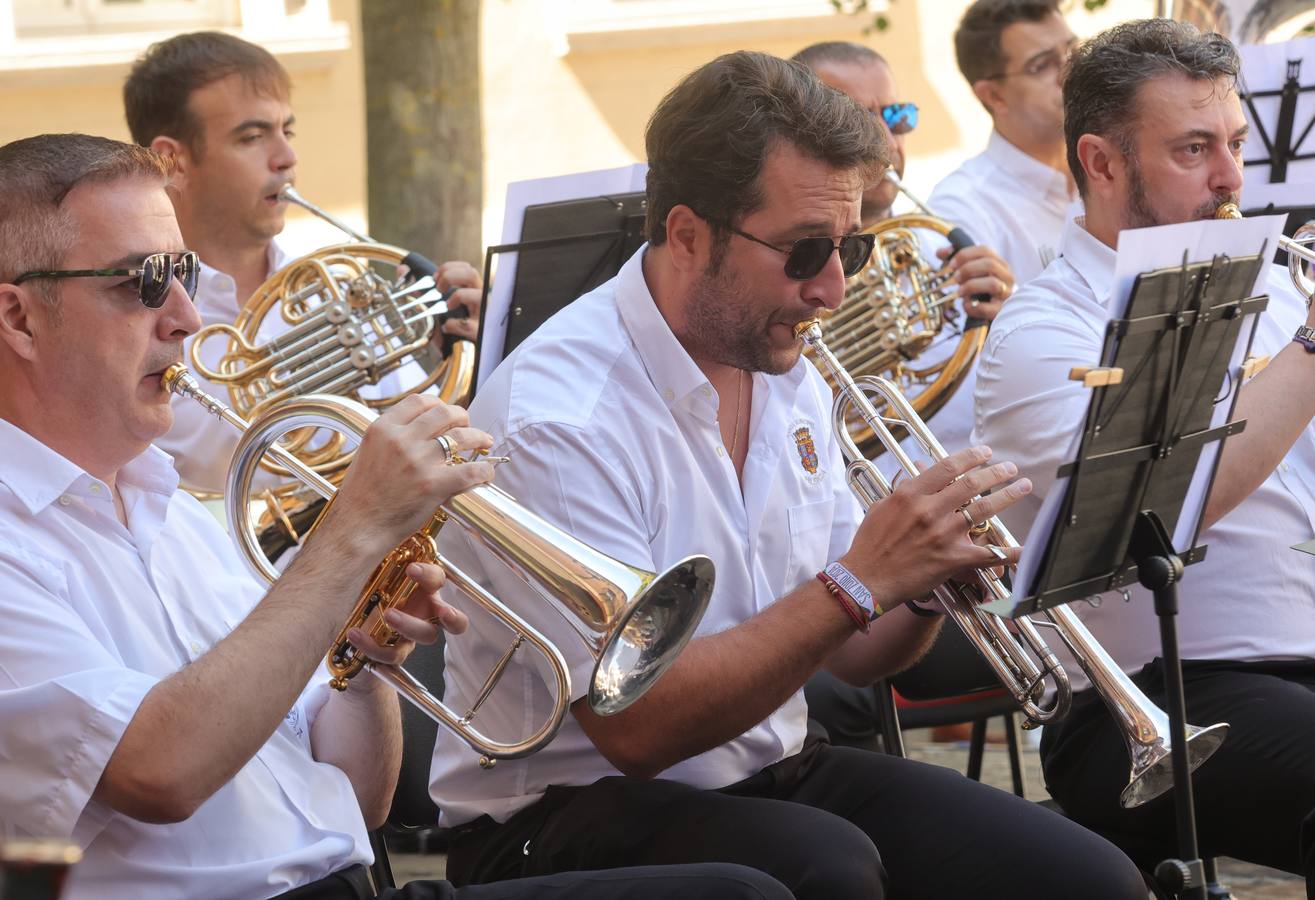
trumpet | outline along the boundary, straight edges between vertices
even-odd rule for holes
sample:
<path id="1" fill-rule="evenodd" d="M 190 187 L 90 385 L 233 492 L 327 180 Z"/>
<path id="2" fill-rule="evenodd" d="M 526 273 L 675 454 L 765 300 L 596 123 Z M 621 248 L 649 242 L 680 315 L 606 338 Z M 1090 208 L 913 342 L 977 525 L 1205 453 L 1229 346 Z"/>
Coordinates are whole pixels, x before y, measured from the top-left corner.
<path id="1" fill-rule="evenodd" d="M 1288 255 L 1288 267 L 1295 289 L 1306 298 L 1307 307 L 1315 297 L 1315 221 L 1310 221 L 1299 227 L 1291 238 L 1280 233 L 1278 240 L 1280 246 Z M 1232 201 L 1225 201 L 1216 209 L 1215 219 L 1239 219 L 1243 217 L 1239 205 Z"/>
<path id="2" fill-rule="evenodd" d="M 570 673 L 561 651 L 525 620 L 438 553 L 435 539 L 449 518 L 465 529 L 476 543 L 508 567 L 573 627 L 595 661 L 588 691 L 589 704 L 600 716 L 619 713 L 647 691 L 688 643 L 706 610 L 715 578 L 712 560 L 698 555 L 681 560 L 660 574 L 623 564 L 544 521 L 497 487 L 485 484 L 450 497 L 421 529 L 388 554 L 371 574 L 350 617 L 333 642 L 326 658 L 334 689 L 346 689 L 347 681 L 365 669 L 480 752 L 485 768 L 500 758 L 520 758 L 543 748 L 559 730 L 570 704 Z M 382 612 L 406 601 L 416 584 L 403 573 L 411 562 L 436 562 L 446 570 L 448 581 L 508 627 L 515 637 L 494 667 L 469 709 L 457 714 L 402 668 L 369 661 L 346 640 L 349 629 L 357 626 L 385 645 L 400 639 L 382 620 Z M 246 499 L 261 458 L 267 453 L 331 504 L 337 490 L 333 484 L 276 443 L 285 432 L 306 427 L 328 428 L 360 438 L 377 415 L 360 403 L 333 395 L 311 395 L 274 406 L 249 422 L 205 392 L 181 364 L 175 364 L 162 377 L 167 390 L 201 403 L 208 411 L 242 431 L 228 475 L 226 509 L 235 542 L 254 573 L 272 583 L 279 574 L 261 551 Z M 520 648 L 527 643 L 547 659 L 557 702 L 547 718 L 524 739 L 499 743 L 480 732 L 471 724 Z"/>
<path id="3" fill-rule="evenodd" d="M 1011 595 L 996 572 L 979 569 L 972 583 L 947 582 L 934 589 L 933 594 L 1024 711 L 1026 729 L 1059 720 L 1070 708 L 1072 693 L 1069 677 L 1030 619 L 1023 617 L 1014 620 L 1017 636 L 998 617 L 980 610 L 979 605 Z M 875 376 L 851 377 L 825 344 L 817 319 L 800 323 L 795 330 L 838 387 L 833 410 L 833 424 L 847 463 L 847 481 L 865 509 L 893 493 L 891 484 L 871 461 L 865 458 L 849 432 L 847 417 L 854 411 L 911 477 L 920 472 L 891 429 L 898 428 L 912 435 L 930 459 L 939 460 L 948 455 L 934 435 L 891 381 Z M 1070 608 L 1059 606 L 1045 611 L 1046 625 L 1057 633 L 1103 699 L 1123 735 L 1131 760 L 1130 780 L 1119 796 L 1123 808 L 1137 807 L 1173 787 L 1168 717 L 1129 679 Z M 1189 765 L 1192 772 L 1214 752 L 1227 734 L 1227 723 L 1203 728 L 1187 725 Z M 997 517 L 989 518 L 982 537 L 998 550 L 1020 546 Z M 1053 683 L 1053 699 L 1045 702 L 1045 684 Z M 877 402 L 886 407 L 885 415 L 878 409 Z"/>

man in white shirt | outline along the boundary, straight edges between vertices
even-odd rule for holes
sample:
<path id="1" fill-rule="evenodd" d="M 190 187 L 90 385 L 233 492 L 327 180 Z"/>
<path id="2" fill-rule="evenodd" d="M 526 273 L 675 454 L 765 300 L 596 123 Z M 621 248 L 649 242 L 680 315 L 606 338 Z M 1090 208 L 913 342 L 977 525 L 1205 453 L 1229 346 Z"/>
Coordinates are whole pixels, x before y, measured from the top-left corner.
<path id="1" fill-rule="evenodd" d="M 893 170 L 904 175 L 904 144 L 918 118 L 915 104 L 901 102 L 893 71 L 882 56 L 864 45 L 848 42 L 813 43 L 792 58 L 810 67 L 824 83 L 841 91 L 873 115 L 891 153 Z M 962 312 L 979 327 L 993 319 L 1014 289 L 1014 275 L 1008 263 L 991 247 L 997 246 L 968 226 L 967 233 L 980 243 L 950 255 L 950 248 L 938 233 L 928 232 L 924 245 L 948 260 L 962 303 Z M 854 746 L 870 746 L 880 727 L 880 703 L 872 688 L 850 686 L 822 670 L 808 683 L 807 694 L 811 716 L 826 728 L 833 742 Z M 945 448 L 953 452 L 968 447 L 972 424 L 972 398 L 976 367 L 971 365 L 953 393 L 928 424 Z M 864 191 L 861 218 L 865 229 L 889 219 L 897 191 L 892 182 L 884 178 Z M 962 338 L 948 326 L 917 360 L 920 367 L 944 362 L 956 351 Z M 889 453 L 879 458 L 878 465 L 890 479 L 899 474 L 898 465 Z M 911 438 L 903 442 L 914 459 L 926 456 Z M 934 212 L 956 225 L 965 225 L 933 207 Z M 961 326 L 972 324 L 960 318 Z"/>
<path id="2" fill-rule="evenodd" d="M 867 683 L 916 659 L 937 631 L 936 611 L 906 607 L 948 576 L 995 558 L 967 539 L 968 520 L 1026 494 L 1007 463 L 988 465 L 985 447 L 961 450 L 860 516 L 830 426 L 831 391 L 802 353 L 793 328 L 843 297 L 845 273 L 865 263 L 870 248 L 859 232 L 861 192 L 886 161 L 873 119 L 796 63 L 747 52 L 724 55 L 687 76 L 662 101 L 647 127 L 647 244 L 607 283 L 559 312 L 509 356 L 480 390 L 470 413 L 513 461 L 499 469 L 499 481 L 543 516 L 631 565 L 660 570 L 697 551 L 716 563 L 717 586 L 698 634 L 651 693 L 614 717 L 598 718 L 579 699 L 594 661 L 574 640 L 561 640 L 578 690 L 557 741 L 539 755 L 483 770 L 440 735 L 430 792 L 454 827 L 447 873 L 459 883 L 486 882 L 569 869 L 698 860 L 732 860 L 766 870 L 802 898 L 947 897 L 973 891 L 985 896 L 1139 898 L 1145 894 L 1134 867 L 1105 842 L 1034 805 L 941 768 L 807 740 L 803 683 L 822 666 L 855 683 Z M 448 643 L 447 688 L 452 703 L 469 704 L 506 641 L 489 616 L 473 610 L 467 639 Z M 531 665 L 516 661 L 480 711 L 480 725 L 497 738 L 540 716 L 552 697 Z M 493 577 L 493 591 L 551 636 L 564 631 L 514 579 Z M 441 547 L 455 564 L 480 573 L 484 560 L 477 546 L 453 532 Z M 987 837 L 1004 821 L 1019 839 L 1000 843 Z M 989 498 L 971 500 L 989 484 L 1001 486 Z"/>
<path id="3" fill-rule="evenodd" d="M 1268 366 L 1242 387 L 1235 416 L 1248 422 L 1244 432 L 1228 439 L 1204 513 L 1206 558 L 1184 572 L 1178 623 L 1190 722 L 1231 724 L 1227 740 L 1193 777 L 1201 849 L 1305 874 L 1311 892 L 1315 797 L 1315 591 L 1311 557 L 1288 548 L 1315 535 L 1315 399 L 1308 387 L 1315 375 L 1315 344 L 1301 328 L 1315 325 L 1280 269 L 1268 279 L 1269 308 L 1261 317 L 1253 353 L 1273 355 Z M 1166 19 L 1121 24 L 1075 49 L 1064 87 L 1068 156 L 1087 211 L 1066 230 L 1059 259 L 1017 295 L 994 325 L 979 367 L 975 434 L 1018 460 L 1038 489 L 1003 517 L 1016 535 L 1024 536 L 1086 416 L 1088 391 L 1066 377 L 1070 367 L 1098 363 L 1111 310 L 1117 236 L 1122 229 L 1211 218 L 1221 201 L 1236 198 L 1242 188 L 1242 146 L 1249 130 L 1236 92 L 1238 54 L 1227 40 Z M 1070 716 L 1044 733 L 1042 751 L 1047 783 L 1054 796 L 1075 819 L 1111 835 L 1138 860 L 1148 863 L 1176 852 L 1173 799 L 1168 794 L 1131 811 L 1121 809 L 1117 798 L 1129 774 L 1126 750 L 1101 701 L 1089 690 L 1077 695 Z M 1166 706 L 1151 596 L 1137 587 L 1127 603 L 1110 595 L 1097 607 L 1075 606 L 1099 641 L 1160 707 Z"/>
<path id="4" fill-rule="evenodd" d="M 243 304 L 270 275 L 284 267 L 294 256 L 280 239 L 287 203 L 278 195 L 282 186 L 294 182 L 297 157 L 292 145 L 295 121 L 291 105 L 291 82 L 282 65 L 263 48 L 219 31 L 181 34 L 154 45 L 137 61 L 124 85 L 125 110 L 133 140 L 168 157 L 175 169 L 169 192 L 187 246 L 199 253 L 203 264 L 195 302 L 204 324 L 232 324 Z M 220 493 L 236 440 L 230 429 L 194 404 L 175 401 L 175 427 L 159 444 L 174 456 L 185 485 Z M 441 265 L 436 277 L 440 290 L 457 289 L 450 301 L 466 306 L 472 317 L 446 321 L 441 333 L 473 340 L 478 319 L 481 276 L 468 262 L 448 262 Z M 290 327 L 279 315 L 267 316 L 259 338 L 271 339 Z M 215 338 L 203 345 L 207 364 L 216 368 L 226 342 Z M 206 391 L 225 398 L 227 388 L 199 379 Z"/>
<path id="5" fill-rule="evenodd" d="M 191 302 L 198 260 L 184 247 L 165 188 L 168 163 L 147 149 L 98 137 L 65 134 L 30 137 L 0 149 L 0 447 L 0 751 L 0 834 L 73 840 L 84 850 L 64 892 L 66 898 L 311 898 L 373 898 L 363 867 L 372 860 L 366 831 L 387 815 L 401 761 L 399 700 L 381 681 L 363 674 L 342 693 L 329 693 L 319 661 L 357 600 L 365 575 L 451 495 L 492 477 L 489 463 L 451 465 L 434 440 L 441 436 L 456 449 L 488 447 L 489 435 L 469 427 L 465 412 L 424 396 L 401 401 L 370 427 L 330 512 L 278 583 L 266 591 L 247 574 L 214 520 L 182 490 L 168 455 L 152 445 L 172 424 L 171 398 L 161 379 L 200 320 Z M 789 897 L 782 887 L 751 871 L 723 869 L 566 875 L 544 883 L 459 892 L 446 883 L 422 882 L 384 897 L 688 896 Z M 401 639 L 387 648 L 354 629 L 348 636 L 361 652 L 384 663 L 402 663 L 417 641 L 433 643 L 440 628 L 462 632 L 466 617 L 438 599 L 442 568 L 417 562 L 408 572 L 420 589 L 384 617 Z"/>
<path id="6" fill-rule="evenodd" d="M 1064 63 L 1077 40 L 1058 9 L 1058 0 L 978 0 L 966 10 L 955 33 L 955 52 L 959 69 L 990 116 L 993 127 L 984 152 L 968 160 L 938 184 L 927 202 L 935 212 L 965 227 L 977 239 L 998 249 L 1022 285 L 1037 276 L 1055 254 L 1066 213 L 1077 197 L 1065 157 L 1061 80 Z"/>

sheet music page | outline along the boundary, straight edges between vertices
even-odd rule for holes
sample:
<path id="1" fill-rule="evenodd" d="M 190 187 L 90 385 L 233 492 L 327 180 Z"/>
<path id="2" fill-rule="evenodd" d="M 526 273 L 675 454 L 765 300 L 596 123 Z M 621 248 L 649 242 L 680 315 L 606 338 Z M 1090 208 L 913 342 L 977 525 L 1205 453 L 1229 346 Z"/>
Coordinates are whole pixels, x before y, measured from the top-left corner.
<path id="1" fill-rule="evenodd" d="M 1119 239 L 1114 291 L 1116 318 L 1125 315 L 1133 284 L 1140 273 L 1182 264 L 1184 248 L 1189 262 L 1206 261 L 1217 255 L 1240 256 L 1262 253 L 1267 260 L 1272 258 L 1285 222 L 1285 216 L 1275 215 L 1235 220 L 1208 220 L 1122 232 Z M 1221 443 L 1216 441 L 1204 446 L 1172 538 L 1174 548 L 1179 554 L 1188 550 L 1206 501 L 1206 489 Z M 1243 322 L 1228 369 L 1236 374 L 1242 364 L 1252 324 L 1249 315 Z M 1210 427 L 1223 425 L 1231 403 L 1216 403 Z M 1263 293 L 1268 268 L 1268 263 L 1260 266 L 1250 294 Z"/>
<path id="2" fill-rule="evenodd" d="M 508 187 L 501 244 L 513 244 L 520 242 L 526 207 L 535 205 L 644 190 L 647 167 L 643 162 L 623 167 L 513 182 Z M 495 257 L 496 274 L 486 301 L 487 305 L 480 337 L 480 359 L 475 385 L 482 385 L 501 361 L 515 279 L 518 254 L 513 251 Z"/>
<path id="3" fill-rule="evenodd" d="M 1298 81 L 1302 87 L 1315 85 L 1315 38 L 1302 38 L 1282 43 L 1246 45 L 1239 47 L 1242 63 L 1242 87 L 1249 92 L 1281 90 L 1286 82 L 1289 61 L 1300 61 Z M 1285 182 L 1270 183 L 1270 165 L 1247 165 L 1242 199 L 1244 208 L 1257 209 L 1272 203 L 1279 208 L 1301 205 L 1315 201 L 1315 159 L 1289 161 Z M 1271 141 L 1276 139 L 1281 100 L 1279 96 L 1252 98 L 1256 115 L 1244 102 L 1243 107 L 1252 130 L 1244 152 L 1244 159 L 1251 162 L 1268 156 L 1258 126 L 1262 126 Z M 1315 116 L 1315 91 L 1305 91 L 1297 95 L 1291 140 L 1296 143 Z M 1308 135 L 1296 152 L 1315 153 L 1315 136 Z"/>
<path id="4" fill-rule="evenodd" d="M 1266 259 L 1271 257 L 1286 217 L 1277 215 L 1234 220 L 1207 220 L 1124 231 L 1119 234 L 1114 286 L 1107 303 L 1111 319 L 1125 316 L 1134 282 L 1139 274 L 1182 264 L 1185 250 L 1188 262 L 1208 261 L 1217 255 L 1244 256 L 1259 253 L 1263 246 Z M 1030 595 L 1067 489 L 1068 478 L 1057 479 L 1046 497 L 1030 531 L 1013 582 Z M 1186 551 L 1204 506 L 1206 485 L 1220 445 L 1217 440 L 1204 448 L 1173 536 L 1174 548 Z M 1230 368 L 1234 372 L 1240 366 L 1250 330 L 1249 316 L 1243 323 Z M 1218 403 L 1211 426 L 1222 425 L 1230 404 Z M 1066 462 L 1076 458 L 1082 437 L 1076 434 L 1064 458 Z M 1263 289 L 1268 265 L 1261 265 L 1252 293 Z"/>

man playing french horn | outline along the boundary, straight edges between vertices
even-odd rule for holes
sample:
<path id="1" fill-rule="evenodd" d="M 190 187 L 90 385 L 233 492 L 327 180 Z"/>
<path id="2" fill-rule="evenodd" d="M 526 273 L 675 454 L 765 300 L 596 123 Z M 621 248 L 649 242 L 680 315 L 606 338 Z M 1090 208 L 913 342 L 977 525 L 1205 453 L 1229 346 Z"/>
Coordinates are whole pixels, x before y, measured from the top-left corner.
<path id="1" fill-rule="evenodd" d="M 472 404 L 472 419 L 490 429 L 508 489 L 545 518 L 632 565 L 659 568 L 698 549 L 717 564 L 717 587 L 698 634 L 659 683 L 629 709 L 603 720 L 589 711 L 578 694 L 557 740 L 537 755 L 483 769 L 440 734 L 430 789 L 453 833 L 447 873 L 459 883 L 484 883 L 577 868 L 708 860 L 743 862 L 775 876 L 799 898 L 950 897 L 970 883 L 981 896 L 1141 898 L 1140 875 L 1113 846 L 1048 811 L 939 767 L 806 740 L 803 682 L 822 666 L 860 684 L 916 660 L 939 626 L 935 609 L 909 608 L 945 579 L 999 559 L 967 538 L 969 525 L 1025 496 L 1029 486 L 982 447 L 964 449 L 912 479 L 860 518 L 830 426 L 831 392 L 802 354 L 795 326 L 842 301 L 846 273 L 865 263 L 871 245 L 859 232 L 861 194 L 888 162 L 872 117 L 796 63 L 748 51 L 722 56 L 685 77 L 663 100 L 647 126 L 649 242 L 608 283 L 559 312 L 502 363 Z M 485 615 L 473 610 L 467 640 L 448 643 L 447 692 L 457 706 L 474 697 L 503 640 Z M 511 733 L 553 699 L 533 668 L 514 662 L 479 714 L 486 729 Z M 515 580 L 492 577 L 496 592 L 552 637 L 559 624 L 540 616 Z M 478 572 L 484 561 L 472 541 L 444 532 L 442 550 L 456 565 Z M 567 653 L 573 675 L 586 673 L 593 660 Z M 991 838 L 1007 821 L 1010 840 Z"/>
<path id="2" fill-rule="evenodd" d="M 1235 416 L 1248 422 L 1244 431 L 1227 439 L 1204 513 L 1205 558 L 1183 574 L 1178 622 L 1188 721 L 1230 724 L 1227 740 L 1193 775 L 1199 843 L 1204 856 L 1227 855 L 1306 875 L 1309 896 L 1315 896 L 1315 588 L 1310 556 L 1289 548 L 1315 535 L 1315 339 L 1315 314 L 1302 306 L 1285 268 L 1273 266 L 1260 287 L 1269 296 L 1250 353 L 1270 356 L 1269 365 L 1241 386 Z M 1003 516 L 1013 533 L 1024 537 L 1086 417 L 1090 393 L 1068 375 L 1073 366 L 1098 364 L 1114 298 L 1117 236 L 1126 229 L 1210 219 L 1240 195 L 1249 126 L 1238 95 L 1239 55 L 1227 38 L 1165 19 L 1126 22 L 1076 47 L 1063 83 L 1068 162 L 1085 202 L 1085 216 L 1068 223 L 1055 261 L 1012 300 L 993 326 L 978 369 L 976 436 L 1006 450 L 1038 488 Z M 1166 795 L 1130 810 L 1118 801 L 1128 770 L 1121 734 L 1094 691 L 1075 692 L 1070 715 L 1043 734 L 1041 749 L 1048 790 L 1076 820 L 1112 835 L 1140 862 L 1150 865 L 1176 851 L 1173 796 Z M 1093 634 L 1155 704 L 1165 706 L 1158 628 L 1150 593 L 1134 585 L 1124 599 L 1113 593 L 1096 605 L 1074 604 Z"/>
<path id="3" fill-rule="evenodd" d="M 291 104 L 291 82 L 285 68 L 264 48 L 222 32 L 198 32 L 178 35 L 152 46 L 135 64 L 123 88 L 127 120 L 133 139 L 170 159 L 175 170 L 169 191 L 186 245 L 197 252 L 202 262 L 195 301 L 204 325 L 233 323 L 243 305 L 268 278 L 292 262 L 295 255 L 281 237 L 288 201 L 279 191 L 296 180 L 295 119 Z M 175 402 L 175 426 L 159 444 L 172 455 L 187 487 L 220 493 L 237 435 L 189 400 Z M 445 321 L 435 335 L 474 339 L 478 318 L 482 278 L 468 262 L 454 261 L 439 265 L 435 278 L 439 291 L 451 290 L 450 305 L 465 307 L 470 317 Z M 389 374 L 375 391 L 387 397 L 422 380 L 417 366 L 408 366 L 406 372 Z M 286 332 L 289 326 L 279 314 L 264 316 L 257 336 L 263 343 Z M 203 345 L 202 358 L 211 369 L 217 366 L 225 340 L 213 337 Z M 225 391 L 194 371 L 206 392 L 222 396 Z"/>
<path id="4" fill-rule="evenodd" d="M 166 190 L 167 162 L 151 150 L 102 138 L 67 134 L 29 138 L 0 147 L 0 482 L 0 790 L 0 835 L 73 840 L 84 852 L 62 894 L 69 900 L 206 898 L 358 900 L 374 897 L 363 867 L 372 860 L 366 829 L 383 823 L 393 795 L 402 750 L 398 699 L 379 679 L 359 676 L 342 693 L 330 693 L 320 661 L 380 558 L 429 519 L 437 505 L 492 478 L 489 462 L 452 463 L 438 442 L 466 455 L 491 443 L 459 409 L 420 395 L 401 400 L 369 428 L 334 503 L 283 577 L 267 592 L 250 577 L 214 519 L 179 484 L 169 456 L 151 444 L 167 432 L 173 417 L 164 375 L 200 323 L 190 295 L 197 285 L 197 256 L 185 249 Z M 529 882 L 458 891 L 446 882 L 419 882 L 378 895 L 390 898 L 695 897 L 788 900 L 786 889 L 758 872 L 733 866 L 691 866 L 654 870 L 572 873 Z M 415 644 L 465 630 L 466 617 L 437 598 L 445 573 L 438 565 L 412 563 L 406 572 L 420 588 L 385 618 L 402 640 L 382 647 L 360 629 L 348 634 L 355 647 L 376 661 L 400 664 Z"/>

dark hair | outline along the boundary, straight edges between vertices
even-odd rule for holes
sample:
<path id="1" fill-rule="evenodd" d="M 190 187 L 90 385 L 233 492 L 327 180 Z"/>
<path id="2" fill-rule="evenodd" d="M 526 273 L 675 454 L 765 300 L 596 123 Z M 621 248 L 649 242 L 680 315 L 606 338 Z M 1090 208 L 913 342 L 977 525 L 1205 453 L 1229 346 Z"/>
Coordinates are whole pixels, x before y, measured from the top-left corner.
<path id="1" fill-rule="evenodd" d="M 1130 156 L 1135 145 L 1132 137 L 1138 114 L 1138 91 L 1148 81 L 1169 74 L 1179 74 L 1198 80 L 1228 79 L 1235 88 L 1241 64 L 1236 49 L 1228 39 L 1216 33 L 1203 33 L 1193 25 L 1166 19 L 1147 19 L 1120 24 L 1079 45 L 1070 58 L 1063 84 L 1064 126 L 1068 163 L 1080 193 L 1085 197 L 1086 179 L 1076 148 L 1083 134 L 1094 134 L 1114 141 Z"/>
<path id="2" fill-rule="evenodd" d="M 1039 22 L 1059 12 L 1059 0 L 977 0 L 964 13 L 954 35 L 956 60 L 959 70 L 970 85 L 1003 74 L 1007 63 L 1001 44 L 1001 36 L 1006 28 L 1019 22 Z"/>
<path id="3" fill-rule="evenodd" d="M 647 124 L 647 237 L 656 246 L 666 242 L 666 217 L 677 204 L 686 204 L 711 221 L 717 233 L 759 207 L 762 201 L 759 173 L 775 141 L 788 142 L 804 154 L 836 168 L 861 170 L 865 179 L 873 178 L 888 162 L 883 138 L 871 116 L 845 95 L 823 84 L 805 65 L 756 52 L 742 51 L 723 55 L 686 76 L 661 101 Z"/>
<path id="4" fill-rule="evenodd" d="M 189 101 L 193 92 L 209 84 L 232 75 L 241 75 L 255 91 L 282 99 L 290 96 L 290 79 L 282 65 L 264 48 L 227 34 L 211 31 L 182 34 L 152 45 L 135 63 L 123 87 L 124 105 L 130 133 L 135 142 L 147 147 L 155 137 L 166 135 L 184 143 L 194 155 L 200 152 L 200 125 L 190 109 Z"/>
<path id="5" fill-rule="evenodd" d="M 870 65 L 878 63 L 889 65 L 881 54 L 869 47 L 858 43 L 843 41 L 827 41 L 812 44 L 794 54 L 790 59 L 804 65 L 815 71 L 819 66 L 827 64 L 842 65 Z"/>
<path id="6" fill-rule="evenodd" d="M 77 237 L 75 225 L 61 206 L 73 188 L 85 183 L 105 183 L 136 177 L 157 180 L 163 188 L 169 172 L 167 161 L 149 149 L 101 137 L 79 134 L 45 134 L 0 145 L 0 243 L 0 282 L 10 283 L 25 271 L 58 269 Z M 45 298 L 53 303 L 57 295 L 54 280 L 40 280 L 32 282 Z"/>

